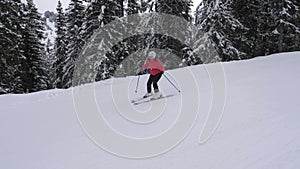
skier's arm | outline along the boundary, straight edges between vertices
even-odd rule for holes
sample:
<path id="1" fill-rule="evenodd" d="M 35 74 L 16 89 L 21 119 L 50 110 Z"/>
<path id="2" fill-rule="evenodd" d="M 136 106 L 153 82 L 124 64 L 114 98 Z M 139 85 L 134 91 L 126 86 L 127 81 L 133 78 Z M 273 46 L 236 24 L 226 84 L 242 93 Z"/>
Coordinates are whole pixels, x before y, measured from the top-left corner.
<path id="1" fill-rule="evenodd" d="M 144 64 L 143 66 L 142 64 L 142 69 L 140 69 L 136 71 L 136 75 L 140 75 L 148 73 L 147 72 L 147 71 L 149 64 L 147 60 L 146 60 Z"/>
<path id="2" fill-rule="evenodd" d="M 142 69 L 144 69 L 148 68 L 149 64 L 149 62 L 147 60 L 146 62 L 143 66 L 142 64 Z"/>

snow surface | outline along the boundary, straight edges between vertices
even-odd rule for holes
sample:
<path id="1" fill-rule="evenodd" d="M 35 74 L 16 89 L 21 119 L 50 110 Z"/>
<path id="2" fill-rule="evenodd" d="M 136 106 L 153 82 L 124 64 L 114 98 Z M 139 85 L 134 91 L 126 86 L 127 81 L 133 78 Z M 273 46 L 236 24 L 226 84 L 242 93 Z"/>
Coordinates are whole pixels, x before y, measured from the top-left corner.
<path id="1" fill-rule="evenodd" d="M 102 168 L 108 169 L 125 168 L 136 169 L 140 168 L 151 169 L 165 168 L 172 169 L 197 169 L 202 168 L 209 169 L 300 169 L 300 108 L 299 104 L 300 84 L 299 74 L 300 70 L 300 52 L 293 52 L 273 55 L 266 57 L 261 57 L 246 61 L 229 62 L 223 64 L 226 77 L 226 98 L 224 114 L 220 124 L 212 137 L 205 144 L 199 144 L 199 137 L 211 105 L 212 95 L 210 80 L 206 70 L 203 65 L 169 71 L 166 73 L 175 77 L 178 85 L 183 85 L 191 82 L 184 81 L 185 75 L 180 72 L 187 69 L 192 71 L 198 83 L 198 94 L 200 99 L 199 113 L 195 124 L 188 136 L 176 147 L 167 153 L 153 158 L 136 160 L 115 156 L 103 150 L 91 141 L 82 129 L 75 112 L 71 89 L 65 90 L 53 90 L 24 95 L 0 95 L 0 169 L 97 169 Z M 124 134 L 136 137 L 147 137 L 159 134 L 170 126 L 176 118 L 176 110 L 180 108 L 181 99 L 197 91 L 184 90 L 182 94 L 167 99 L 144 104 L 134 107 L 142 111 L 147 111 L 150 107 L 164 106 L 165 111 L 160 118 L 152 123 L 145 125 L 130 122 L 122 117 L 115 106 L 111 88 L 113 84 L 122 86 L 129 82 L 129 90 L 118 94 L 126 95 L 130 98 L 135 98 L 144 93 L 147 76 L 142 76 L 140 86 L 137 94 L 134 93 L 136 77 L 131 77 L 107 80 L 95 84 L 95 93 L 97 102 L 103 111 L 103 115 L 110 124 L 115 129 Z M 177 93 L 164 77 L 160 82 L 161 90 L 166 94 Z M 128 98 L 124 103 L 132 106 Z M 189 98 L 191 101 L 196 98 Z"/>

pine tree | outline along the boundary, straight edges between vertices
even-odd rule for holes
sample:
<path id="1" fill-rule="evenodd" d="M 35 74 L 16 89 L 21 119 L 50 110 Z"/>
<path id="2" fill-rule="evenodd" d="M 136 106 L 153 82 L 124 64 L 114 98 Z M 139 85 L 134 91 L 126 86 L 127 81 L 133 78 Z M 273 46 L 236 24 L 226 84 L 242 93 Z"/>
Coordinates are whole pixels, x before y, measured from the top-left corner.
<path id="1" fill-rule="evenodd" d="M 190 47 L 187 46 L 181 42 L 177 40 L 172 37 L 164 36 L 160 37 L 156 35 L 155 39 L 158 39 L 159 43 L 158 47 L 162 49 L 165 49 L 175 54 L 180 57 L 183 61 L 183 63 L 188 65 L 201 64 L 202 62 L 199 56 L 197 56 L 193 51 L 192 53 Z M 164 13 L 177 16 L 181 18 L 186 20 L 187 22 L 191 22 L 192 20 L 191 11 L 192 1 L 190 0 L 157 0 L 155 3 L 155 11 L 159 13 Z M 176 29 L 173 30 L 179 35 L 176 36 L 187 36 L 185 35 L 188 30 L 182 31 L 180 32 Z M 173 27 L 177 28 L 183 26 L 181 25 L 175 25 L 178 23 L 174 23 Z M 175 64 L 173 63 L 168 63 L 171 64 Z"/>
<path id="2" fill-rule="evenodd" d="M 196 23 L 208 36 L 212 41 L 218 51 L 222 61 L 227 61 L 239 59 L 246 59 L 258 56 L 262 56 L 280 52 L 299 50 L 299 37 L 300 33 L 299 20 L 299 2 L 287 0 L 272 0 L 268 1 L 258 0 L 247 0 L 225 1 L 207 1 L 203 1 L 201 8 L 198 8 L 197 12 Z"/>
<path id="3" fill-rule="evenodd" d="M 58 4 L 56 9 L 57 11 L 57 20 L 55 25 L 56 29 L 55 31 L 56 33 L 56 37 L 54 45 L 54 55 L 56 59 L 53 66 L 55 70 L 55 79 L 54 86 L 58 88 L 63 88 L 63 84 L 62 83 L 64 73 L 63 66 L 64 68 L 63 62 L 66 58 L 67 47 L 66 38 L 66 32 L 67 34 L 66 27 L 66 19 L 65 15 L 63 11 L 62 5 L 60 1 L 58 1 Z"/>
<path id="4" fill-rule="evenodd" d="M 147 11 L 147 9 L 148 5 L 146 1 L 148 0 L 138 0 L 140 7 L 140 12 L 143 13 Z"/>
<path id="5" fill-rule="evenodd" d="M 139 47 L 141 43 L 141 38 L 138 36 L 132 36 L 131 38 L 125 39 L 113 48 L 114 50 L 113 52 L 116 57 L 115 56 L 114 63 L 114 76 L 125 76 L 134 74 L 132 70 L 137 66 L 136 62 L 136 58 L 132 57 L 128 57 L 135 52 L 140 49 Z M 128 16 L 136 14 L 141 13 L 141 9 L 142 1 L 140 0 L 125 0 L 124 5 L 125 15 Z M 128 30 L 129 32 L 131 31 L 136 32 L 133 30 Z"/>
<path id="6" fill-rule="evenodd" d="M 104 11 L 105 7 L 104 4 L 104 0 L 92 0 L 87 6 L 87 8 L 85 12 L 85 16 L 83 26 L 84 30 L 84 34 L 83 34 L 85 41 L 88 41 L 90 37 L 94 34 L 96 30 L 103 26 L 104 22 Z"/>
<path id="7" fill-rule="evenodd" d="M 252 1 L 248 0 L 238 0 L 231 4 L 231 10 L 234 18 L 238 19 L 240 23 L 248 29 L 242 31 L 242 36 L 238 39 L 234 39 L 235 46 L 238 46 L 240 51 L 246 52 L 246 58 L 251 58 L 257 56 L 261 56 L 268 55 L 273 53 L 284 52 L 290 51 L 297 50 L 297 37 L 299 37 L 299 25 L 296 18 L 298 6 L 296 1 L 284 0 L 276 0 L 268 1 L 256 0 Z"/>
<path id="8" fill-rule="evenodd" d="M 96 80 L 100 80 L 110 78 L 114 73 L 118 64 L 119 64 L 120 60 L 123 56 L 122 55 L 118 54 L 121 49 L 117 48 L 119 47 L 113 47 L 115 48 L 111 50 L 111 52 L 106 54 L 106 56 L 99 61 L 98 66 L 99 67 L 98 74 L 96 78 Z M 124 0 L 106 0 L 102 8 L 103 10 L 104 8 L 103 19 L 103 25 L 109 24 L 110 23 L 116 19 L 120 18 L 124 16 Z M 104 37 L 103 39 L 105 42 L 110 41 L 110 37 Z M 107 36 L 111 36 L 113 35 L 109 35 Z"/>
<path id="9" fill-rule="evenodd" d="M 27 4 L 24 7 L 24 12 L 22 22 L 23 26 L 22 33 L 22 53 L 23 57 L 21 59 L 21 71 L 20 71 L 23 84 L 23 88 L 24 92 L 33 92 L 41 90 L 48 89 L 49 87 L 49 81 L 46 69 L 46 63 L 44 54 L 45 54 L 44 50 L 44 46 L 42 43 L 44 27 L 43 23 L 41 19 L 41 14 L 37 10 L 32 0 L 27 0 Z"/>
<path id="10" fill-rule="evenodd" d="M 247 54 L 243 51 L 239 49 L 240 47 L 239 42 L 244 40 L 243 35 L 244 32 L 248 31 L 247 27 L 244 26 L 232 13 L 232 8 L 229 6 L 235 1 L 231 1 L 213 0 L 215 1 L 204 0 L 198 9 L 197 8 L 196 24 L 201 30 L 205 32 L 206 35 L 212 43 L 218 54 L 219 55 L 214 57 L 209 60 L 219 60 L 223 61 L 238 60 L 246 58 Z"/>
<path id="11" fill-rule="evenodd" d="M 49 81 L 48 88 L 51 89 L 55 88 L 56 74 L 56 67 L 55 69 L 54 64 L 56 60 L 56 59 L 54 51 L 54 45 L 49 38 L 47 41 L 45 45 L 45 63 L 45 71 L 47 75 Z"/>
<path id="12" fill-rule="evenodd" d="M 83 20 L 84 16 L 84 10 L 85 8 L 83 4 L 82 0 L 71 0 L 71 1 L 67 10 L 66 16 L 67 20 L 67 38 L 66 36 L 67 44 L 67 53 L 66 57 L 62 60 L 63 70 L 62 69 L 63 74 L 61 79 L 62 87 L 65 88 L 71 87 L 74 68 L 76 59 L 77 59 L 80 52 L 84 44 L 83 34 L 82 29 Z"/>
<path id="13" fill-rule="evenodd" d="M 142 2 L 142 8 L 143 12 L 157 12 L 157 0 L 146 0 Z"/>
<path id="14" fill-rule="evenodd" d="M 139 13 L 141 10 L 141 4 L 138 4 L 137 0 L 127 0 L 127 6 L 126 11 L 127 15 L 130 15 Z"/>
<path id="15" fill-rule="evenodd" d="M 124 15 L 124 3 L 123 5 L 124 0 L 106 0 L 104 6 L 104 24 L 108 24 L 109 23 L 117 18 L 123 17 Z"/>
<path id="16" fill-rule="evenodd" d="M 233 42 L 236 47 L 241 51 L 246 54 L 245 55 L 243 59 L 246 59 L 251 58 L 264 53 L 258 53 L 262 50 L 259 49 L 259 45 L 261 45 L 259 41 L 260 37 L 260 31 L 262 30 L 257 29 L 259 25 L 260 26 L 267 25 L 260 19 L 265 17 L 266 16 L 261 16 L 262 14 L 260 11 L 261 6 L 263 1 L 259 0 L 239 0 L 230 3 L 229 8 L 230 6 L 232 16 L 238 20 L 245 28 L 246 29 L 240 30 L 238 31 L 239 35 L 237 36 L 232 36 L 234 37 Z"/>
<path id="17" fill-rule="evenodd" d="M 161 13 L 165 13 L 182 17 L 188 21 L 191 21 L 192 17 L 191 15 L 191 11 L 192 1 L 190 0 L 157 0 L 156 7 L 157 8 L 156 11 Z"/>
<path id="18" fill-rule="evenodd" d="M 21 63 L 19 58 L 22 58 L 20 46 L 21 42 L 21 33 L 20 14 L 22 9 L 22 5 L 20 0 L 1 0 L 0 3 L 1 8 L 0 15 L 0 94 L 9 93 L 23 93 L 22 86 L 22 82 L 18 72 Z"/>
<path id="19" fill-rule="evenodd" d="M 264 5 L 263 12 L 269 15 L 268 19 L 263 21 L 269 25 L 267 25 L 268 29 L 266 29 L 264 33 L 268 34 L 266 41 L 268 45 L 266 45 L 268 50 L 264 55 L 275 53 L 292 51 L 300 49 L 299 44 L 299 39 L 300 34 L 299 13 L 300 2 L 296 1 L 284 0 L 275 0 L 271 3 L 266 3 L 265 1 L 263 7 Z"/>

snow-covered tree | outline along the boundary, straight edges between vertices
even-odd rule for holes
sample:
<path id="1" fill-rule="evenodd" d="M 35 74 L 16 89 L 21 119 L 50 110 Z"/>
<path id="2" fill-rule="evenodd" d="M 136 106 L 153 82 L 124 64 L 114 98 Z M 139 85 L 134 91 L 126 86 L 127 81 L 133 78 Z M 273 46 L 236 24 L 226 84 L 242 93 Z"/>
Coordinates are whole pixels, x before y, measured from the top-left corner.
<path id="1" fill-rule="evenodd" d="M 82 28 L 83 21 L 84 17 L 84 10 L 85 8 L 83 4 L 82 0 L 71 0 L 71 1 L 67 9 L 66 15 L 67 25 L 66 24 L 67 32 L 66 36 L 67 44 L 67 53 L 65 58 L 61 62 L 63 66 L 62 72 L 63 74 L 61 80 L 61 87 L 66 88 L 70 87 L 72 84 L 72 80 L 75 63 L 76 60 L 83 47 L 84 43 Z"/>
<path id="2" fill-rule="evenodd" d="M 192 0 L 157 0 L 156 3 L 156 11 L 161 13 L 165 13 L 178 16 L 183 18 L 189 21 L 192 19 L 191 12 L 191 8 L 193 3 Z"/>
<path id="3" fill-rule="evenodd" d="M 87 6 L 86 10 L 85 11 L 85 16 L 83 26 L 83 34 L 85 41 L 88 41 L 90 37 L 94 34 L 96 30 L 103 26 L 104 22 L 104 8 L 105 10 L 104 0 L 92 0 Z"/>
<path id="4" fill-rule="evenodd" d="M 156 3 L 156 12 L 160 13 L 164 13 L 172 15 L 175 15 L 184 19 L 189 22 L 192 22 L 191 9 L 193 2 L 190 0 L 157 0 Z M 167 36 L 163 36 L 159 41 L 160 41 L 160 48 L 165 49 L 175 54 L 181 58 L 184 64 L 189 65 L 198 64 L 202 63 L 201 59 L 193 52 L 191 52 L 191 48 L 189 47 L 177 40 Z M 174 32 L 177 32 L 178 36 L 184 35 L 187 32 L 179 32 L 178 30 L 174 30 Z M 174 27 L 180 27 L 180 25 L 178 25 Z M 172 63 L 168 63 L 171 64 L 172 66 Z"/>
<path id="5" fill-rule="evenodd" d="M 124 0 L 105 0 L 104 9 L 104 24 L 108 24 L 109 23 L 115 19 L 119 18 L 124 16 Z"/>
<path id="6" fill-rule="evenodd" d="M 22 21 L 22 39 L 21 52 L 22 54 L 20 71 L 21 77 L 23 84 L 23 88 L 24 92 L 33 92 L 41 90 L 48 89 L 50 85 L 49 80 L 46 69 L 46 62 L 44 54 L 45 54 L 44 48 L 44 44 L 41 43 L 44 37 L 44 25 L 41 19 L 41 16 L 32 0 L 27 0 L 27 4 L 24 7 L 24 11 Z"/>
<path id="7" fill-rule="evenodd" d="M 196 25 L 205 32 L 217 50 L 222 61 L 226 61 L 251 58 L 257 56 L 261 56 L 279 52 L 299 50 L 299 2 L 291 0 L 271 0 L 267 1 L 261 0 L 238 0 L 234 1 L 216 0 L 211 1 L 207 0 L 204 0 L 197 10 Z"/>
<path id="8" fill-rule="evenodd" d="M 141 1 L 138 2 L 138 0 L 128 0 L 126 1 L 127 7 L 125 9 L 127 15 L 137 14 L 137 13 L 141 12 Z"/>
<path id="9" fill-rule="evenodd" d="M 20 59 L 22 56 L 20 47 L 21 41 L 21 26 L 20 19 L 21 15 L 22 5 L 20 0 L 1 0 L 0 3 L 1 8 L 0 13 L 0 94 L 9 93 L 13 92 L 16 93 L 23 93 L 22 85 L 22 81 L 19 73 L 18 75 L 18 70 L 21 64 Z"/>
<path id="10" fill-rule="evenodd" d="M 60 1 L 58 1 L 58 4 L 56 9 L 57 11 L 57 18 L 55 26 L 56 28 L 55 33 L 56 31 L 56 36 L 54 44 L 54 52 L 55 60 L 53 66 L 53 67 L 55 70 L 55 74 L 54 78 L 55 78 L 54 86 L 58 88 L 62 88 L 63 86 L 62 82 L 64 73 L 63 66 L 64 68 L 63 62 L 66 58 L 67 49 L 66 34 L 67 33 L 66 28 L 66 18 L 63 10 L 62 5 Z"/>
<path id="11" fill-rule="evenodd" d="M 196 21 L 195 19 L 196 24 L 201 30 L 205 32 L 204 38 L 209 37 L 206 42 L 212 42 L 219 55 L 214 58 L 210 58 L 210 60 L 219 60 L 218 57 L 223 61 L 227 61 L 239 59 L 243 59 L 245 57 L 245 53 L 239 50 L 235 44 L 234 38 L 240 39 L 243 31 L 247 31 L 247 28 L 242 25 L 237 18 L 233 17 L 231 9 L 229 6 L 234 1 L 228 1 L 216 0 L 212 1 L 208 0 L 204 0 L 200 6 L 197 10 L 196 15 Z"/>
<path id="12" fill-rule="evenodd" d="M 122 57 L 119 53 L 119 51 L 123 49 L 121 49 L 117 47 L 114 47 L 110 52 L 106 54 L 106 56 L 99 61 L 98 66 L 99 67 L 98 72 L 99 72 L 96 78 L 96 80 L 106 79 L 112 76 L 114 73 L 118 64 L 119 64 L 120 60 Z M 105 25 L 110 23 L 116 19 L 123 17 L 125 13 L 124 2 L 124 0 L 107 0 L 102 7 L 102 11 L 104 11 L 103 15 L 101 13 L 101 17 L 103 16 L 103 24 Z M 103 37 L 103 42 L 109 42 L 110 40 L 110 36 L 112 35 L 108 35 L 108 37 Z M 115 29 L 112 26 L 111 29 Z"/>
<path id="13" fill-rule="evenodd" d="M 265 27 L 259 29 L 262 31 L 260 33 L 264 43 L 263 48 L 267 49 L 264 54 L 266 55 L 274 53 L 292 51 L 296 50 L 300 50 L 299 42 L 300 32 L 300 27 L 299 18 L 300 14 L 299 12 L 300 2 L 295 0 L 274 0 L 270 3 L 263 2 L 261 6 L 262 7 L 261 11 L 262 16 L 270 16 L 262 18 L 262 22 L 260 24 Z"/>

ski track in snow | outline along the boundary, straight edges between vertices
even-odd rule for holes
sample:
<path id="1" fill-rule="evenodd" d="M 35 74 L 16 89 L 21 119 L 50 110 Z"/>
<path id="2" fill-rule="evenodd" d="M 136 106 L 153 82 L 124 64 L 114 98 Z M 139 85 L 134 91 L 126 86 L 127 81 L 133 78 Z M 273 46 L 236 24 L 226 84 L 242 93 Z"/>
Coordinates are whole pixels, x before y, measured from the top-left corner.
<path id="1" fill-rule="evenodd" d="M 140 168 L 155 169 L 159 168 L 178 169 L 186 168 L 193 169 L 205 168 L 216 169 L 271 169 L 300 169 L 300 109 L 299 105 L 300 87 L 299 73 L 300 69 L 300 52 L 292 52 L 257 58 L 246 61 L 236 61 L 223 64 L 225 70 L 227 91 L 224 114 L 220 124 L 213 136 L 204 144 L 199 144 L 198 140 L 209 110 L 211 101 L 210 81 L 204 66 L 201 65 L 183 69 L 191 69 L 197 81 L 200 99 L 200 109 L 195 125 L 185 140 L 172 150 L 160 156 L 141 160 L 134 160 L 118 157 L 106 152 L 93 143 L 82 130 L 75 111 L 72 95 L 72 89 L 64 90 L 57 89 L 24 95 L 0 95 L 0 168 L 7 169 L 71 169 L 96 169 L 103 168 L 107 169 L 126 168 L 136 169 Z M 141 77 L 141 83 L 137 94 L 134 93 L 136 81 L 135 77 L 112 79 L 101 82 L 95 84 L 95 92 L 98 105 L 103 110 L 103 115 L 113 128 L 122 133 L 136 137 L 147 137 L 156 135 L 167 129 L 176 119 L 181 101 L 180 95 L 146 104 L 137 105 L 135 108 L 142 112 L 149 110 L 153 106 L 164 106 L 164 113 L 152 123 L 145 125 L 133 123 L 123 118 L 115 105 L 111 90 L 112 85 L 121 86 L 129 83 L 128 91 L 119 94 L 128 94 L 128 101 L 124 99 L 124 104 L 131 104 L 130 100 L 139 97 L 145 93 L 146 75 Z M 167 95 L 177 92 L 163 77 L 159 83 L 162 91 Z M 179 75 L 182 69 L 167 71 L 172 75 Z M 183 91 L 183 95 L 196 91 Z"/>

